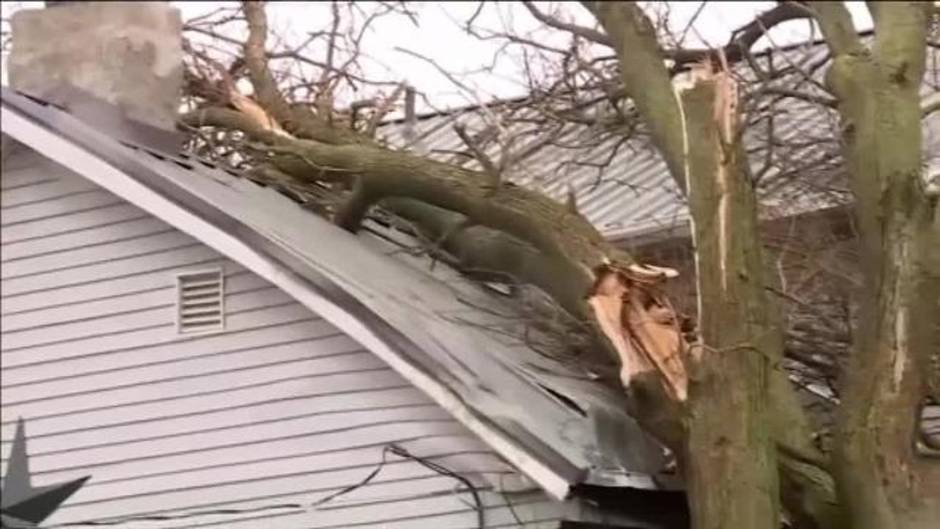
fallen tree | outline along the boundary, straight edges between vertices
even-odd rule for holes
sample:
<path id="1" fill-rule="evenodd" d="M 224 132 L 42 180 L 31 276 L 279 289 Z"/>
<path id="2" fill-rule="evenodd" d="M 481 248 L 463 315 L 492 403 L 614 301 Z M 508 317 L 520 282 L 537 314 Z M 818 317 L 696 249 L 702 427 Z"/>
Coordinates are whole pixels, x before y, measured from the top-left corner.
<path id="1" fill-rule="evenodd" d="M 699 332 L 691 344 L 686 341 L 677 312 L 662 288 L 676 273 L 653 263 L 641 263 L 603 238 L 570 201 L 567 205 L 501 179 L 501 165 L 490 161 L 467 134 L 460 134 L 483 168 L 479 171 L 383 146 L 372 137 L 377 124 L 402 89 L 377 103 L 366 127 L 338 120 L 326 75 L 312 104 L 290 102 L 271 72 L 265 44 L 268 31 L 263 4 L 247 1 L 242 8 L 250 32 L 241 56 L 227 68 L 203 56 L 213 73 L 190 74 L 190 91 L 201 103 L 180 120 L 189 129 L 237 131 L 245 137 L 239 148 L 258 178 L 305 188 L 333 188 L 341 203 L 325 212 L 339 226 L 354 232 L 376 204 L 412 222 L 456 268 L 472 275 L 501 274 L 542 289 L 586 330 L 592 344 L 620 365 L 620 383 L 628 394 L 632 414 L 677 455 L 688 480 L 695 527 L 779 527 L 779 503 L 796 527 L 854 527 L 870 515 L 894 527 L 883 494 L 855 480 L 846 465 L 874 467 L 871 437 L 855 433 L 871 418 L 857 411 L 876 400 L 875 383 L 883 373 L 865 366 L 887 362 L 877 338 L 867 337 L 848 384 L 853 406 L 842 419 L 841 470 L 832 474 L 824 456 L 813 446 L 806 418 L 782 369 L 783 341 L 773 302 L 767 298 L 751 178 L 741 142 L 737 93 L 727 63 L 749 59 L 748 48 L 773 24 L 802 17 L 819 17 L 833 51 L 852 61 L 865 54 L 851 41 L 837 7 L 813 10 L 799 4 L 782 4 L 739 32 L 722 50 L 663 50 L 648 17 L 633 3 L 585 3 L 605 31 L 571 25 L 525 4 L 544 23 L 613 49 L 619 68 L 619 88 L 609 93 L 629 98 L 678 184 L 689 196 L 698 264 Z M 868 305 L 888 327 L 892 320 L 921 342 L 893 371 L 904 398 L 882 401 L 883 414 L 898 405 L 907 409 L 919 402 L 922 375 L 916 374 L 932 338 L 921 319 L 887 320 L 885 306 Z M 925 255 L 933 237 L 928 220 L 936 206 L 917 198 L 909 221 L 888 213 L 890 232 L 914 234 L 871 244 L 870 258 L 885 264 L 885 254 Z M 868 184 L 898 173 L 913 178 L 912 160 L 919 164 L 919 151 L 910 151 L 899 163 L 870 177 L 855 160 L 862 186 L 863 230 L 871 239 L 881 228 Z M 835 86 L 843 117 L 860 130 L 875 126 L 855 82 L 880 72 L 873 66 L 859 66 L 860 75 Z M 905 105 L 910 105 L 910 86 L 919 87 L 923 59 L 912 44 L 893 33 L 876 44 L 877 52 L 902 54 Z M 907 6 L 883 9 L 875 24 L 926 27 L 927 8 Z M 920 266 L 888 274 L 900 278 L 898 303 L 910 295 L 913 310 L 924 310 L 923 292 L 913 288 L 925 274 Z M 914 421 L 900 424 L 891 446 L 905 455 L 894 468 L 916 464 L 900 445 Z M 672 77 L 677 68 L 693 68 L 695 83 L 685 92 L 675 90 Z M 232 77 L 243 70 L 253 87 L 253 99 L 240 94 Z M 880 506 L 872 513 L 849 496 L 854 489 Z M 874 268 L 865 275 L 876 292 L 883 283 L 883 268 Z M 862 151 L 854 147 L 845 158 L 862 160 Z"/>

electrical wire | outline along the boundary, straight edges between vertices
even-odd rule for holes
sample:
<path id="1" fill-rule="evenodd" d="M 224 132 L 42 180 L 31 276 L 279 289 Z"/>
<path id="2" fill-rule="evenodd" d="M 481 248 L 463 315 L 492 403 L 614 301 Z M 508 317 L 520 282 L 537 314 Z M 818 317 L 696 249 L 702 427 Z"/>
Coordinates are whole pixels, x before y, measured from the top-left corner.
<path id="1" fill-rule="evenodd" d="M 207 516 L 236 515 L 288 509 L 304 512 L 313 510 L 335 499 L 365 486 L 377 477 L 388 461 L 387 455 L 390 453 L 404 459 L 413 461 L 439 474 L 457 480 L 466 487 L 473 497 L 477 518 L 478 529 L 485 529 L 485 508 L 480 496 L 479 489 L 466 477 L 437 463 L 413 454 L 393 443 L 383 447 L 381 460 L 371 472 L 362 480 L 309 504 L 287 503 L 240 509 L 236 508 L 207 510 L 176 514 L 131 516 L 122 518 L 71 522 L 49 526 L 48 529 L 74 527 L 115 526 L 131 522 L 152 521 L 168 521 Z"/>

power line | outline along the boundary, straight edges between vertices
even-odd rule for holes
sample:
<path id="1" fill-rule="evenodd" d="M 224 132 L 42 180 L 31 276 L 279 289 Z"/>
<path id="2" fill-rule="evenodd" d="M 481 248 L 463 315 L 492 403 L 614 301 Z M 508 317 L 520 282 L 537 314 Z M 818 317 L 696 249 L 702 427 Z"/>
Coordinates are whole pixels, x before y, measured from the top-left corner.
<path id="1" fill-rule="evenodd" d="M 131 522 L 152 521 L 171 521 L 197 517 L 247 514 L 270 511 L 293 510 L 297 512 L 309 512 L 333 500 L 356 490 L 370 483 L 381 471 L 388 461 L 388 454 L 392 454 L 404 459 L 411 460 L 441 475 L 452 478 L 462 483 L 473 496 L 477 519 L 478 529 L 485 529 L 485 508 L 480 496 L 478 488 L 466 477 L 437 463 L 413 454 L 398 445 L 391 443 L 383 447 L 381 460 L 371 472 L 362 480 L 309 504 L 293 503 L 286 503 L 246 508 L 236 508 L 205 510 L 177 514 L 129 516 L 123 518 L 79 521 L 49 526 L 49 529 L 60 527 L 78 527 L 115 526 Z"/>

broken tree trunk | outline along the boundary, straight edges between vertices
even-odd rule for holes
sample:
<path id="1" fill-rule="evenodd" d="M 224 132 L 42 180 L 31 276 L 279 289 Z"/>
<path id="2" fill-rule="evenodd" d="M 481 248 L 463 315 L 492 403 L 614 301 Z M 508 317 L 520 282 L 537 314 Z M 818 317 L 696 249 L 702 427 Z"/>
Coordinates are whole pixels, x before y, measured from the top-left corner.
<path id="1" fill-rule="evenodd" d="M 706 74 L 681 95 L 688 138 L 694 138 L 695 146 L 689 145 L 687 162 L 688 184 L 697 262 L 697 288 L 699 299 L 699 343 L 692 345 L 686 469 L 693 526 L 697 529 L 740 527 L 775 529 L 779 527 L 777 463 L 769 410 L 770 374 L 782 345 L 779 327 L 770 317 L 762 276 L 763 270 L 754 193 L 739 138 L 737 86 L 726 71 Z"/>
<path id="2" fill-rule="evenodd" d="M 663 60 L 654 27 L 636 3 L 582 2 L 595 15 L 610 38 L 610 44 L 617 54 L 623 84 L 642 118 L 650 124 L 653 138 L 662 153 L 679 188 L 687 190 L 686 150 L 708 144 L 714 150 L 714 144 L 697 136 L 697 132 L 686 129 L 685 119 L 673 90 L 672 80 Z M 791 518 L 801 522 L 801 527 L 825 529 L 837 527 L 834 485 L 817 450 L 812 445 L 808 420 L 786 375 L 782 370 L 772 369 L 769 376 L 772 409 L 765 409 L 773 428 L 773 437 L 777 446 L 782 500 Z M 774 347 L 764 348 L 763 354 L 771 356 L 774 366 L 782 360 L 782 348 Z M 699 313 L 722 312 L 721 301 L 716 309 L 711 307 L 712 298 L 705 296 Z M 761 312 L 772 325 L 780 325 L 768 300 Z M 741 235 L 756 249 L 760 244 L 755 231 Z M 732 475 L 711 475 L 712 480 L 733 479 Z M 705 175 L 714 182 L 714 167 Z M 699 263 L 717 256 L 698 257 Z M 757 276 L 751 276 L 750 281 L 756 285 Z M 741 226 L 736 224 L 730 227 L 736 230 Z M 699 214 L 693 207 L 692 216 Z M 711 215 L 706 209 L 702 214 Z"/>

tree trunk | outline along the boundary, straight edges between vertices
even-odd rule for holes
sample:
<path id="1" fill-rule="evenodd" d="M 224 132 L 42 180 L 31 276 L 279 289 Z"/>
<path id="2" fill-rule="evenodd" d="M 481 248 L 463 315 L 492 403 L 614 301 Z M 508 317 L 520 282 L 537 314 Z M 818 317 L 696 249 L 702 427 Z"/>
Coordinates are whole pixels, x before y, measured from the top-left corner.
<path id="1" fill-rule="evenodd" d="M 858 529 L 890 529 L 915 526 L 903 521 L 916 511 L 931 510 L 921 522 L 934 524 L 940 517 L 940 470 L 936 462 L 918 460 L 913 441 L 917 437 L 919 401 L 926 395 L 931 352 L 938 348 L 938 308 L 940 271 L 938 226 L 934 224 L 937 203 L 924 196 L 920 168 L 920 126 L 917 94 L 902 94 L 884 73 L 871 67 L 860 65 L 854 69 L 856 78 L 866 89 L 857 103 L 867 115 L 846 126 L 854 127 L 846 146 L 859 208 L 858 215 L 863 248 L 864 290 L 860 308 L 859 328 L 844 380 L 834 458 L 841 499 Z"/>
<path id="2" fill-rule="evenodd" d="M 617 54 L 624 86 L 642 118 L 651 124 L 652 136 L 668 164 L 671 173 L 679 189 L 687 189 L 691 183 L 686 181 L 701 175 L 686 173 L 686 148 L 699 148 L 705 141 L 683 123 L 690 116 L 683 116 L 673 89 L 671 78 L 664 64 L 654 28 L 635 3 L 583 2 L 595 15 L 606 31 Z M 835 504 L 835 487 L 819 453 L 811 443 L 809 422 L 783 369 L 772 369 L 769 375 L 769 388 L 773 410 L 766 410 L 773 427 L 774 440 L 780 449 L 778 457 L 782 499 L 791 518 L 811 529 L 831 529 L 838 526 L 838 514 Z M 766 341 L 764 353 L 775 367 L 782 360 L 782 342 Z M 766 322 L 779 325 L 769 299 L 764 299 L 761 311 Z M 713 297 L 703 296 L 699 314 L 722 312 L 722 307 L 712 307 Z M 757 248 L 760 244 L 755 227 L 752 232 L 743 234 L 747 245 Z M 697 212 L 693 206 L 692 216 L 703 215 L 706 220 L 712 214 L 707 206 Z M 713 166 L 703 174 L 712 184 L 717 166 Z M 728 476 L 715 474 L 710 477 L 714 481 L 732 478 L 733 473 Z M 700 264 L 715 257 L 698 254 Z M 756 285 L 758 276 L 752 275 L 750 280 Z M 709 148 L 712 152 L 716 147 L 712 143 Z"/>
<path id="3" fill-rule="evenodd" d="M 940 517 L 940 464 L 919 458 L 915 448 L 919 407 L 926 393 L 930 361 L 940 345 L 938 301 L 940 297 L 940 236 L 936 198 L 927 196 L 921 166 L 921 124 L 919 91 L 924 71 L 928 3 L 898 3 L 871 6 L 877 37 L 872 50 L 865 49 L 855 36 L 845 31 L 847 12 L 837 8 L 821 9 L 820 22 L 836 57 L 826 80 L 840 100 L 845 156 L 852 182 L 861 242 L 864 289 L 860 298 L 860 321 L 852 355 L 845 375 L 833 457 L 841 504 L 857 529 L 896 529 L 935 526 Z"/>
<path id="4" fill-rule="evenodd" d="M 697 262 L 700 343 L 693 346 L 689 402 L 686 472 L 694 529 L 715 529 L 733 527 L 779 529 L 777 460 L 769 414 L 770 373 L 781 346 L 780 329 L 770 320 L 762 277 L 762 262 L 754 195 L 738 136 L 736 88 L 727 73 L 721 72 L 682 94 L 687 134 L 696 141 L 689 146 L 688 161 L 690 206 L 694 220 L 694 237 Z"/>

